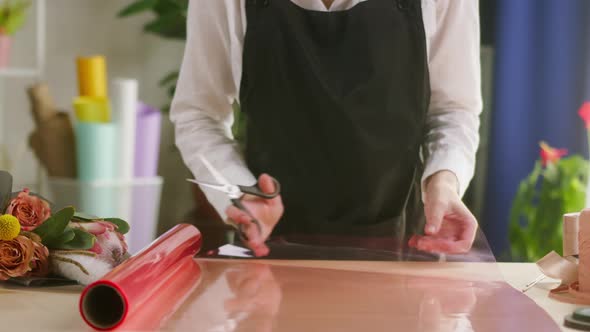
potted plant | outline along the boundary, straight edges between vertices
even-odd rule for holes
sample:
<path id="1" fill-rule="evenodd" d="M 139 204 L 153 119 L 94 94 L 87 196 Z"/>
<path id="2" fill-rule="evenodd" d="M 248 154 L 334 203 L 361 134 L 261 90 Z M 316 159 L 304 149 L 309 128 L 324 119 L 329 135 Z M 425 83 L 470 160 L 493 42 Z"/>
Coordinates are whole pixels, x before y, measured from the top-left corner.
<path id="1" fill-rule="evenodd" d="M 10 52 L 12 43 L 12 37 L 22 26 L 25 22 L 26 16 L 26 11 L 30 6 L 30 1 L 20 0 L 5 0 L 0 6 L 0 68 L 4 68 L 8 65 Z"/>
<path id="2" fill-rule="evenodd" d="M 510 257 L 516 261 L 535 261 L 541 258 L 553 250 L 561 254 L 562 250 L 562 219 L 564 214 L 581 210 L 585 207 L 588 182 L 589 162 L 579 155 L 567 156 L 567 149 L 554 149 L 545 142 L 540 142 L 540 159 L 536 161 L 533 170 L 529 176 L 521 181 L 511 209 L 509 230 L 510 248 Z M 579 114 L 586 124 L 586 128 L 590 130 L 590 103 L 585 103 L 580 110 Z"/>

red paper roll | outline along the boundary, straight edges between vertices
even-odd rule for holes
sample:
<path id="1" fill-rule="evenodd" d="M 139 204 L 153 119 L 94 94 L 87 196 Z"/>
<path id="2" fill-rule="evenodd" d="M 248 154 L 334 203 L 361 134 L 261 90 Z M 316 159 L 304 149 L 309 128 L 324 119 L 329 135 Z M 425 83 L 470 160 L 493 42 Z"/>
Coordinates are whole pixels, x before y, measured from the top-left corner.
<path id="1" fill-rule="evenodd" d="M 192 225 L 182 224 L 175 227 L 157 239 L 149 246 L 123 263 L 99 280 L 87 286 L 82 293 L 79 303 L 79 310 L 86 323 L 97 330 L 112 330 L 124 324 L 126 328 L 138 328 L 140 324 L 147 329 L 150 327 L 157 328 L 159 323 L 171 312 L 180 305 L 192 287 L 196 287 L 200 274 L 200 270 L 193 257 L 200 249 L 202 241 L 201 233 Z M 149 315 L 145 313 L 154 313 Z"/>

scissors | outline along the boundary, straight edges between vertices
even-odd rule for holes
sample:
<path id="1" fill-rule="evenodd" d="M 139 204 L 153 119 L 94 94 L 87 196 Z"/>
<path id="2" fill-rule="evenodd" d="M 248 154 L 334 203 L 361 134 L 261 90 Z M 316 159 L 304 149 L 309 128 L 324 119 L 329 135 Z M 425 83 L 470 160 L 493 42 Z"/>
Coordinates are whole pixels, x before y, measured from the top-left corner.
<path id="1" fill-rule="evenodd" d="M 257 227 L 260 234 L 263 231 L 260 223 L 248 210 L 240 200 L 245 193 L 266 199 L 271 199 L 277 197 L 280 193 L 280 184 L 276 179 L 272 178 L 275 186 L 275 192 L 268 194 L 262 191 L 257 183 L 251 186 L 235 185 L 230 183 L 203 155 L 198 155 L 201 161 L 212 175 L 217 183 L 215 184 L 200 181 L 191 179 L 186 180 L 204 187 L 209 188 L 226 193 L 233 205 L 250 216 L 253 222 Z M 237 228 L 240 236 L 244 241 L 248 241 L 248 238 L 243 229 L 243 224 L 239 224 Z"/>

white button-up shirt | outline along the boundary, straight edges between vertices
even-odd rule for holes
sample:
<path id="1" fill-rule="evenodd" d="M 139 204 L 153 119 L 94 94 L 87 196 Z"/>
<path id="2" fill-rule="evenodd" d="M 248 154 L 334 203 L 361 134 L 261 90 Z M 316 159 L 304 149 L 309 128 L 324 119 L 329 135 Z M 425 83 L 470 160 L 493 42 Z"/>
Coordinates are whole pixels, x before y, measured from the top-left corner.
<path id="1" fill-rule="evenodd" d="M 230 128 L 233 122 L 232 102 L 238 99 L 242 70 L 242 54 L 247 26 L 244 0 L 193 0 L 189 3 L 186 48 L 171 112 L 171 119 L 175 124 L 177 145 L 185 162 L 196 178 L 202 181 L 215 182 L 201 163 L 197 155 L 202 154 L 232 183 L 249 185 L 257 181 L 247 167 L 232 137 Z M 457 176 L 460 195 L 464 193 L 473 175 L 475 166 L 475 156 L 479 141 L 479 116 L 482 107 L 479 51 L 480 47 L 478 0 L 422 0 L 423 21 L 425 26 L 431 89 L 431 101 L 427 116 L 427 133 L 425 145 L 425 168 L 422 183 L 431 175 L 442 170 L 449 170 Z M 347 10 L 365 0 L 335 0 L 328 9 L 322 0 L 290 0 L 302 8 L 319 11 L 338 11 Z M 225 210 L 231 203 L 223 193 L 203 188 L 208 199 L 225 220 Z"/>

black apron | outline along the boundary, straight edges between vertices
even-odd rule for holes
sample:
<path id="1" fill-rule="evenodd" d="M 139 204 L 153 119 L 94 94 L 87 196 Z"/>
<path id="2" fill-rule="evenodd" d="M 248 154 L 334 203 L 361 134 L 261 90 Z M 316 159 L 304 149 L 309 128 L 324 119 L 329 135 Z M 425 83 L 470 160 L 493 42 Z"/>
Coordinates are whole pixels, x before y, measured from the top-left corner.
<path id="1" fill-rule="evenodd" d="M 422 172 L 420 151 L 425 135 L 425 121 L 430 95 L 425 38 L 420 0 L 367 0 L 346 11 L 326 12 L 306 10 L 287 0 L 246 0 L 247 23 L 243 59 L 240 104 L 248 118 L 246 148 L 246 162 L 256 176 L 264 172 L 276 177 L 281 183 L 285 213 L 275 230 L 274 235 L 312 234 L 402 238 L 407 234 L 418 231 L 423 225 L 423 209 L 420 201 L 419 182 Z"/>

